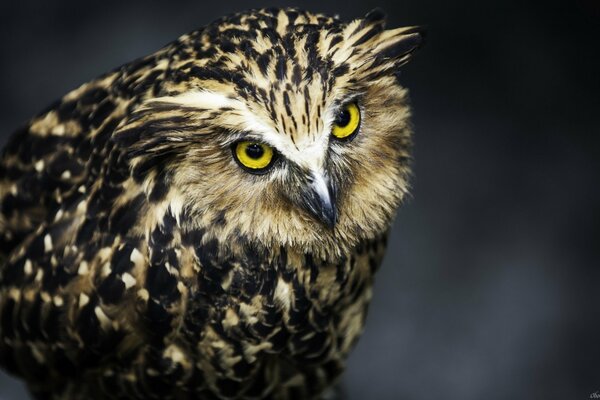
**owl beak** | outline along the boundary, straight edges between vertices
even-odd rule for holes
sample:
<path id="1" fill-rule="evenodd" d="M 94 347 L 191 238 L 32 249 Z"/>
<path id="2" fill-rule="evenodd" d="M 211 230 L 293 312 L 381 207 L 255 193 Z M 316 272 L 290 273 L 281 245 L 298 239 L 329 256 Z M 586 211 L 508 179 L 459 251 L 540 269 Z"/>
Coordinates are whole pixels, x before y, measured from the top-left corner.
<path id="1" fill-rule="evenodd" d="M 311 176 L 310 182 L 308 190 L 304 193 L 303 200 L 304 208 L 308 211 L 321 222 L 330 229 L 334 228 L 337 221 L 337 214 L 335 194 L 327 180 L 321 173 L 313 173 Z"/>

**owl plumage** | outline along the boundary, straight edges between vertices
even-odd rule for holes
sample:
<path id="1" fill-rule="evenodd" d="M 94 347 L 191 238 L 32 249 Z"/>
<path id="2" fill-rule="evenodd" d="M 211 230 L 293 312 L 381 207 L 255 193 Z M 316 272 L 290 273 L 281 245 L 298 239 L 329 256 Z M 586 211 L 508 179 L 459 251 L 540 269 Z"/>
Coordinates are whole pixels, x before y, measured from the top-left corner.
<path id="1" fill-rule="evenodd" d="M 49 107 L 12 136 L 0 159 L 0 339 L 0 365 L 24 379 L 35 396 L 46 399 L 272 399 L 317 398 L 343 371 L 343 362 L 362 331 L 374 273 L 381 262 L 391 221 L 406 191 L 410 145 L 409 109 L 406 92 L 398 83 L 397 72 L 422 41 L 417 28 L 384 29 L 384 16 L 377 10 L 347 24 L 335 18 L 294 9 L 267 9 L 232 15 L 184 36 L 148 57 L 136 60 L 79 87 Z"/>

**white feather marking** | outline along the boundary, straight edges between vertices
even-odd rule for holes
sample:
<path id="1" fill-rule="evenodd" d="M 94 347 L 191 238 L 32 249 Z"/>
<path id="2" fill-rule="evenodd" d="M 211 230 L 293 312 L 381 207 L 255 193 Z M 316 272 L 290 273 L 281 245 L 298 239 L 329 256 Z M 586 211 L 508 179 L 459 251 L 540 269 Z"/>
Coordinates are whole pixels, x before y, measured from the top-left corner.
<path id="1" fill-rule="evenodd" d="M 41 282 L 43 278 L 44 273 L 42 269 L 38 269 L 36 274 L 35 279 L 34 277 L 35 282 Z"/>
<path id="2" fill-rule="evenodd" d="M 64 301 L 62 297 L 58 296 L 54 296 L 53 298 L 53 302 L 56 307 L 61 307 L 64 303 Z"/>
<path id="3" fill-rule="evenodd" d="M 289 284 L 288 284 L 281 279 L 279 279 L 274 293 L 274 299 L 288 312 L 290 308 L 290 302 L 291 292 Z"/>
<path id="4" fill-rule="evenodd" d="M 85 260 L 81 262 L 78 269 L 78 275 L 87 275 L 89 271 L 87 260 L 86 262 Z"/>
<path id="5" fill-rule="evenodd" d="M 53 248 L 52 239 L 49 233 L 44 236 L 44 251 L 46 252 L 50 252 L 52 249 Z"/>
<path id="6" fill-rule="evenodd" d="M 55 216 L 54 222 L 55 221 L 57 221 L 61 219 L 64 213 L 63 209 L 62 208 L 58 210 Z"/>
<path id="7" fill-rule="evenodd" d="M 81 308 L 85 306 L 89 301 L 89 297 L 86 294 L 82 293 L 81 293 L 79 297 L 79 308 Z"/>
<path id="8" fill-rule="evenodd" d="M 87 208 L 87 204 L 86 200 L 82 200 L 82 201 L 78 203 L 76 210 L 76 211 L 78 214 L 82 214 L 86 212 Z"/>
<path id="9" fill-rule="evenodd" d="M 128 273 L 124 273 L 122 276 L 122 281 L 124 282 L 126 289 L 128 289 L 132 287 L 136 284 L 136 280 L 132 275 Z"/>
<path id="10" fill-rule="evenodd" d="M 202 90 L 198 91 L 189 91 L 177 96 L 158 97 L 151 102 L 164 102 L 180 104 L 182 106 L 199 108 L 214 109 L 236 106 L 239 101 L 230 98 L 223 94 L 206 90 Z"/>
<path id="11" fill-rule="evenodd" d="M 41 172 L 44 168 L 44 160 L 38 160 L 34 165 L 35 170 L 39 172 Z"/>
<path id="12" fill-rule="evenodd" d="M 136 248 L 134 248 L 131 253 L 130 257 L 130 261 L 134 263 L 136 267 L 138 267 L 142 265 L 144 261 L 144 258 L 141 252 Z"/>
<path id="13" fill-rule="evenodd" d="M 32 264 L 31 260 L 27 259 L 25 262 L 24 267 L 24 271 L 26 275 L 30 275 L 32 272 Z"/>
<path id="14" fill-rule="evenodd" d="M 102 329 L 106 329 L 111 326 L 111 321 L 110 319 L 99 306 L 94 307 L 94 312 L 101 325 Z"/>
<path id="15" fill-rule="evenodd" d="M 183 200 L 181 196 L 175 196 L 170 200 L 170 204 L 171 211 L 175 218 L 178 225 L 180 225 L 180 217 L 183 211 L 184 204 Z"/>

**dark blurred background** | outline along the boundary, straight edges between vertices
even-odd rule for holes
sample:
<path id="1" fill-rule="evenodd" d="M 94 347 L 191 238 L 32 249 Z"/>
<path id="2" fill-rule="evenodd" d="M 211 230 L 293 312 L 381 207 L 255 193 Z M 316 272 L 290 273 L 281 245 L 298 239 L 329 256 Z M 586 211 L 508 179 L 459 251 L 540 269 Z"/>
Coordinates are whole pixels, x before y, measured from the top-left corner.
<path id="1" fill-rule="evenodd" d="M 344 19 L 358 18 L 377 5 L 389 13 L 388 26 L 427 25 L 428 43 L 405 69 L 401 78 L 412 94 L 416 144 L 412 197 L 401 209 L 393 229 L 390 248 L 378 279 L 365 334 L 351 357 L 343 382 L 346 399 L 586 399 L 600 388 L 600 50 L 600 0 L 546 2 L 458 0 L 452 1 L 318 1 L 302 1 L 302 8 L 340 15 Z M 1 1 L 0 10 L 0 136 L 3 144 L 12 131 L 55 99 L 84 82 L 116 66 L 152 52 L 182 34 L 225 14 L 253 7 L 297 5 L 286 1 L 81 1 L 23 1 Z M 20 383 L 0 373 L 0 400 L 24 399 L 28 397 Z"/>

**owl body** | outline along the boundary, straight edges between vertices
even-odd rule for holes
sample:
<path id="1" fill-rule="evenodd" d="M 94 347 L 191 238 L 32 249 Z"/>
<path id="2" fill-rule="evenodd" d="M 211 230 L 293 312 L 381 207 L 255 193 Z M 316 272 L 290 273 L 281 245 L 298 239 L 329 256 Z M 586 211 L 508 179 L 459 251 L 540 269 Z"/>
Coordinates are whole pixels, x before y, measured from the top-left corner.
<path id="1" fill-rule="evenodd" d="M 383 258 L 387 233 L 395 211 L 407 189 L 410 136 L 406 91 L 398 84 L 396 72 L 418 46 L 421 36 L 412 28 L 384 30 L 383 16 L 377 11 L 349 23 L 295 9 L 253 11 L 230 16 L 184 36 L 154 54 L 125 65 L 72 91 L 16 132 L 5 148 L 0 163 L 0 250 L 4 259 L 0 271 L 0 365 L 25 379 L 33 394 L 40 398 L 71 399 L 203 399 L 316 398 L 340 376 L 345 358 L 362 331 L 374 273 Z"/>

